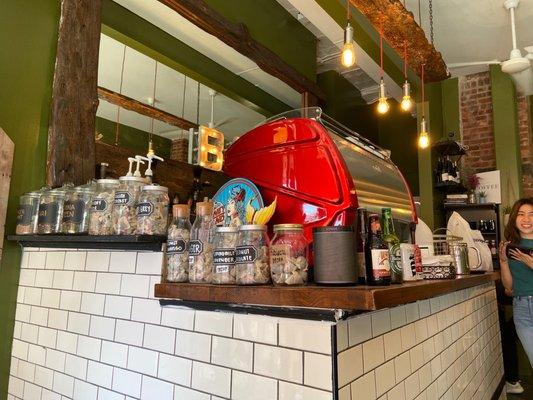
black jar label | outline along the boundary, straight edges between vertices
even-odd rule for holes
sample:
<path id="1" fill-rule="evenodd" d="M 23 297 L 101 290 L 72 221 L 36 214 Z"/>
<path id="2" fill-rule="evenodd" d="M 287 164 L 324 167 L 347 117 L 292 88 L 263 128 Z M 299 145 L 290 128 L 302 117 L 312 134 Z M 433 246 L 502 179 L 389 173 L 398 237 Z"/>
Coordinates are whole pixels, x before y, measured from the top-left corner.
<path id="1" fill-rule="evenodd" d="M 203 251 L 203 242 L 200 240 L 191 240 L 189 244 L 189 256 L 196 256 L 200 255 Z"/>
<path id="2" fill-rule="evenodd" d="M 64 206 L 63 217 L 63 222 L 69 223 L 82 224 L 83 220 L 85 205 L 82 200 L 75 200 L 73 201 L 69 201 L 65 202 Z"/>
<path id="3" fill-rule="evenodd" d="M 59 208 L 59 204 L 54 202 L 55 203 L 40 204 L 39 208 L 38 219 L 38 225 L 55 225 L 58 216 Z"/>
<path id="4" fill-rule="evenodd" d="M 32 212 L 32 206 L 30 205 L 19 205 L 17 212 L 17 225 L 29 225 L 31 224 Z"/>
<path id="5" fill-rule="evenodd" d="M 213 261 L 215 266 L 220 265 L 230 265 L 235 264 L 235 249 L 231 248 L 227 248 L 229 249 L 218 249 L 214 251 L 213 256 Z"/>
<path id="6" fill-rule="evenodd" d="M 183 254 L 186 248 L 186 244 L 184 240 L 167 240 L 167 251 L 166 249 L 167 254 Z"/>
<path id="7" fill-rule="evenodd" d="M 137 216 L 141 217 L 142 216 L 148 216 L 152 215 L 154 208 L 154 206 L 152 202 L 143 202 L 138 204 L 137 209 Z"/>
<path id="8" fill-rule="evenodd" d="M 115 194 L 114 200 L 114 204 L 117 205 L 129 205 L 131 204 L 132 196 L 130 192 L 126 191 L 117 191 Z"/>
<path id="9" fill-rule="evenodd" d="M 257 251 L 255 247 L 253 246 L 237 246 L 236 249 L 236 263 L 240 264 L 251 263 L 255 261 L 257 257 Z"/>
<path id="10" fill-rule="evenodd" d="M 93 199 L 91 209 L 93 211 L 97 211 L 101 212 L 106 210 L 108 206 L 107 201 L 103 199 Z"/>

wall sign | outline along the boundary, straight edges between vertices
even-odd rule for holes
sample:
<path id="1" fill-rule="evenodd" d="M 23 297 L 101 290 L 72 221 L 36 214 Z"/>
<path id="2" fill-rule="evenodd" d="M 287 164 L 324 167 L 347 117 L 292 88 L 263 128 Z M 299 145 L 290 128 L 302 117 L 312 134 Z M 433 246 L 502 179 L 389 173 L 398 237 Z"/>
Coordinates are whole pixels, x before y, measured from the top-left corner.
<path id="1" fill-rule="evenodd" d="M 0 127 L 0 260 L 1 262 L 4 243 L 4 238 L 5 222 L 6 216 L 12 166 L 14 150 L 14 144 L 4 131 Z"/>
<path id="2" fill-rule="evenodd" d="M 482 191 L 487 194 L 487 202 L 497 204 L 501 204 L 501 184 L 500 171 L 498 170 L 475 174 L 481 179 L 479 185 L 477 189 L 477 193 Z"/>

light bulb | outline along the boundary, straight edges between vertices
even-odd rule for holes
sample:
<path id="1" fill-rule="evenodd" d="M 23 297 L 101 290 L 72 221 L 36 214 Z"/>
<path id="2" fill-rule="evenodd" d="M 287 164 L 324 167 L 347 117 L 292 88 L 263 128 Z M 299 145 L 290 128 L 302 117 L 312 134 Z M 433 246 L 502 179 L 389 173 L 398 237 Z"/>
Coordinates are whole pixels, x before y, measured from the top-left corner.
<path id="1" fill-rule="evenodd" d="M 418 146 L 420 149 L 424 149 L 428 147 L 430 143 L 429 133 L 427 132 L 427 128 L 425 119 L 426 118 L 422 117 L 420 133 L 418 139 Z"/>
<path id="2" fill-rule="evenodd" d="M 408 81 L 406 80 L 403 85 L 403 97 L 401 103 L 401 109 L 404 111 L 410 111 L 413 105 L 413 102 L 410 95 L 410 85 Z"/>
<path id="3" fill-rule="evenodd" d="M 351 67 L 355 62 L 355 50 L 353 42 L 353 29 L 348 21 L 345 30 L 344 45 L 342 51 L 341 62 L 343 66 L 347 67 Z"/>
<path id="4" fill-rule="evenodd" d="M 386 97 L 380 97 L 378 101 L 377 109 L 378 113 L 383 114 L 387 113 L 389 109 L 389 105 Z"/>

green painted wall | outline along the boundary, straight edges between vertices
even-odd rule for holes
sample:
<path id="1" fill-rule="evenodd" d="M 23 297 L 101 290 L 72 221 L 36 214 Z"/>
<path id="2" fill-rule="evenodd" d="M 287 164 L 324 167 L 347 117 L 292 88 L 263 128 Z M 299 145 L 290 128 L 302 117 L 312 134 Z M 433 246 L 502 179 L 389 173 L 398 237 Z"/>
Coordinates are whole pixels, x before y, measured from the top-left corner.
<path id="1" fill-rule="evenodd" d="M 271 50 L 286 62 L 312 81 L 316 81 L 316 40 L 315 36 L 286 11 L 278 2 L 270 0 L 255 0 L 251 1 L 233 0 L 206 0 L 207 4 L 229 21 L 235 23 L 244 23 L 248 29 L 251 37 Z"/>
<path id="2" fill-rule="evenodd" d="M 493 110 L 493 124 L 495 145 L 496 161 L 496 166 L 501 172 L 502 201 L 503 205 L 512 205 L 513 202 L 522 195 L 522 175 L 520 151 L 520 142 L 518 130 L 518 119 L 516 93 L 514 85 L 509 75 L 502 72 L 500 65 L 491 65 L 490 70 Z M 516 198 L 511 198 L 513 193 Z"/>
<path id="3" fill-rule="evenodd" d="M 119 130 L 119 146 L 131 149 L 138 152 L 138 154 L 144 155 L 147 152 L 149 139 L 149 133 L 120 123 Z M 102 142 L 109 144 L 115 144 L 116 122 L 104 118 L 96 117 L 96 132 L 103 135 Z M 153 135 L 153 147 L 156 154 L 166 159 L 170 158 L 172 140 L 157 135 Z"/>
<path id="4" fill-rule="evenodd" d="M 454 140 L 460 141 L 460 106 L 459 91 L 458 78 L 452 78 L 441 82 L 442 98 L 442 107 L 443 133 L 446 138 L 450 138 Z M 454 136 L 449 136 L 450 131 L 454 133 Z"/>
<path id="5" fill-rule="evenodd" d="M 45 176 L 47 132 L 50 109 L 52 85 L 60 7 L 59 0 L 20 1 L 0 0 L 0 98 L 0 125 L 15 143 L 15 155 L 8 207 L 6 233 L 14 233 L 16 212 L 19 194 L 38 188 L 44 184 Z M 4 400 L 7 396 L 7 388 L 20 260 L 20 248 L 12 243 L 6 241 L 0 269 L 0 353 L 0 398 Z"/>

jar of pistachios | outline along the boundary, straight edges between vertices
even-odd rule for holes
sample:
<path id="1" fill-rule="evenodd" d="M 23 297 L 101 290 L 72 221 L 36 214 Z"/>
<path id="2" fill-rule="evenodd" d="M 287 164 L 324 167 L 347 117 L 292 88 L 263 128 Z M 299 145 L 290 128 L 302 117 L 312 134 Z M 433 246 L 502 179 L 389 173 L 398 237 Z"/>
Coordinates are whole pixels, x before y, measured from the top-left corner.
<path id="1" fill-rule="evenodd" d="M 89 219 L 89 234 L 94 235 L 109 235 L 113 234 L 113 210 L 115 193 L 119 186 L 119 181 L 116 179 L 99 179 L 97 182 L 97 189 L 92 201 Z"/>
<path id="2" fill-rule="evenodd" d="M 303 233 L 303 226 L 300 224 L 280 224 L 274 226 L 274 236 L 271 243 L 270 252 L 270 264 L 273 283 L 281 285 L 302 285 L 307 283 L 308 271 L 308 246 L 307 241 Z"/>
<path id="3" fill-rule="evenodd" d="M 213 268 L 212 283 L 217 284 L 236 284 L 235 263 L 235 249 L 238 233 L 238 227 L 217 227 L 215 233 L 213 243 L 214 248 L 213 259 Z"/>
<path id="4" fill-rule="evenodd" d="M 37 232 L 40 234 L 53 234 L 61 232 L 61 224 L 66 191 L 63 187 L 46 191 L 41 195 L 39 203 L 39 208 L 37 226 Z"/>
<path id="5" fill-rule="evenodd" d="M 213 237 L 214 233 L 213 212 L 213 202 L 204 201 L 196 203 L 196 217 L 191 230 L 191 235 L 189 245 L 189 282 L 194 283 L 210 283 L 212 280 L 213 266 Z"/>
<path id="6" fill-rule="evenodd" d="M 137 228 L 137 210 L 138 200 L 143 187 L 147 184 L 145 178 L 132 176 L 124 176 L 119 178 L 120 183 L 119 187 L 115 193 L 113 213 L 114 233 L 120 235 L 135 235 Z"/>
<path id="7" fill-rule="evenodd" d="M 75 187 L 67 191 L 65 199 L 62 221 L 62 232 L 71 234 L 84 233 L 88 232 L 89 226 L 89 214 L 94 193 L 94 187 L 91 185 L 85 185 L 81 186 Z"/>
<path id="8" fill-rule="evenodd" d="M 189 244 L 191 231 L 190 214 L 188 205 L 182 204 L 175 204 L 173 207 L 173 219 L 168 229 L 165 259 L 165 267 L 163 275 L 164 281 L 171 282 L 187 282 L 189 279 Z"/>
<path id="9" fill-rule="evenodd" d="M 168 213 L 169 200 L 168 189 L 169 188 L 155 184 L 143 186 L 139 197 L 139 201 L 137 207 L 137 234 L 154 235 L 164 235 L 167 233 Z"/>
<path id="10" fill-rule="evenodd" d="M 20 196 L 19 205 L 17 212 L 17 217 L 16 234 L 19 235 L 37 233 L 37 223 L 38 217 L 39 201 L 41 196 L 41 192 L 29 192 Z"/>
<path id="11" fill-rule="evenodd" d="M 236 279 L 238 284 L 246 285 L 261 284 L 266 284 L 270 282 L 271 278 L 269 263 L 269 239 L 267 233 L 267 225 L 241 225 L 239 230 L 236 248 Z"/>

